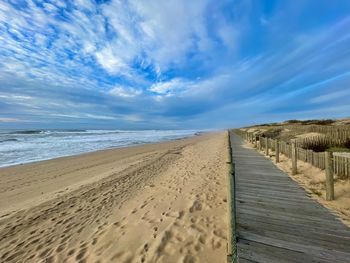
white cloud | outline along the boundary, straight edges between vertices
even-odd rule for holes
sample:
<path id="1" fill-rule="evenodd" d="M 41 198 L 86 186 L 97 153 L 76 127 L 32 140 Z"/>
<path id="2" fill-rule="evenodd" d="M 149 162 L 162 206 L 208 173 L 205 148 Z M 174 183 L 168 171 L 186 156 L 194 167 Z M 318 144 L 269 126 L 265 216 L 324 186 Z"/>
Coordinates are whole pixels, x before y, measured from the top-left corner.
<path id="1" fill-rule="evenodd" d="M 341 90 L 327 93 L 328 94 L 318 96 L 310 99 L 310 102 L 313 103 L 322 103 L 330 101 L 335 101 L 345 97 L 350 97 L 350 90 L 344 89 L 345 90 Z"/>
<path id="2" fill-rule="evenodd" d="M 46 64 L 52 65 L 46 72 L 53 72 L 51 77 L 60 76 L 57 69 L 62 60 L 56 61 L 61 57 L 66 56 L 66 49 L 76 54 L 73 61 L 63 60 L 68 72 L 70 67 L 81 69 L 81 62 L 89 58 L 94 58 L 98 65 L 111 75 L 118 76 L 132 80 L 143 78 L 134 67 L 135 60 L 143 68 L 152 69 L 159 79 L 173 65 L 184 65 L 188 59 L 189 52 L 205 52 L 213 48 L 213 41 L 207 32 L 206 15 L 207 0 L 190 2 L 168 1 L 153 0 L 146 3 L 132 0 L 127 3 L 115 0 L 109 1 L 100 5 L 93 4 L 91 0 L 75 0 L 74 10 L 66 11 L 64 1 L 54 0 L 45 5 L 47 12 L 33 2 L 29 2 L 28 9 L 17 9 L 9 3 L 0 3 L 0 26 L 4 23 L 10 24 L 10 29 L 22 42 L 17 42 L 6 32 L 4 37 L 7 44 L 0 43 L 3 47 L 19 55 L 18 60 L 21 64 L 28 62 L 33 69 L 37 61 L 39 65 L 44 60 Z M 228 26 L 224 27 L 219 26 L 215 29 L 225 43 L 231 46 L 234 39 Z M 55 15 L 56 9 L 60 9 L 65 12 L 66 19 L 62 20 Z M 37 45 L 35 48 L 37 52 L 31 52 L 33 42 Z M 28 39 L 28 33 L 33 36 L 35 40 Z M 45 46 L 50 42 L 50 48 Z"/>
<path id="3" fill-rule="evenodd" d="M 117 118 L 113 116 L 100 115 L 94 114 L 84 114 L 83 117 L 84 118 L 98 119 L 101 120 L 116 120 Z"/>
<path id="4" fill-rule="evenodd" d="M 8 94 L 4 93 L 0 93 L 0 98 L 5 100 L 22 101 L 34 99 L 31 96 L 21 95 Z"/>
<path id="5" fill-rule="evenodd" d="M 51 0 L 51 2 L 55 4 L 57 6 L 61 8 L 66 8 L 66 2 L 65 4 L 64 0 Z"/>
<path id="6" fill-rule="evenodd" d="M 119 118 L 117 118 L 113 116 L 105 115 L 94 114 L 86 113 L 69 114 L 65 114 L 49 113 L 50 116 L 56 117 L 60 117 L 74 119 L 87 119 L 104 120 L 115 120 Z"/>
<path id="7" fill-rule="evenodd" d="M 57 7 L 56 6 L 49 3 L 43 3 L 43 5 L 45 9 L 46 10 L 51 13 L 53 13 L 57 11 Z"/>
<path id="8" fill-rule="evenodd" d="M 346 92 L 338 92 L 325 97 L 327 85 L 311 86 L 308 83 L 317 83 L 321 77 L 330 77 L 349 68 L 348 49 L 349 36 L 348 27 L 350 20 L 313 34 L 306 32 L 298 36 L 293 33 L 280 34 L 285 28 L 273 21 L 280 21 L 269 17 L 257 16 L 257 24 L 268 22 L 266 40 L 273 47 L 265 48 L 258 54 L 234 54 L 242 33 L 248 36 L 251 22 L 236 24 L 247 17 L 247 9 L 234 5 L 236 11 L 223 12 L 224 4 L 201 0 L 188 1 L 182 0 L 150 0 L 146 2 L 135 0 L 122 1 L 118 0 L 102 1 L 98 4 L 91 0 L 75 0 L 71 2 L 51 0 L 44 7 L 36 1 L 28 1 L 26 8 L 16 8 L 15 1 L 0 1 L 0 88 L 13 93 L 13 98 L 1 92 L 0 97 L 9 108 L 7 113 L 17 107 L 23 112 L 43 116 L 60 113 L 56 117 L 70 117 L 112 120 L 141 121 L 138 105 L 142 103 L 153 107 L 145 107 L 140 115 L 146 120 L 164 114 L 163 124 L 168 116 L 174 116 L 203 114 L 209 110 L 232 105 L 242 105 L 254 111 L 259 105 L 259 110 L 272 108 L 263 101 L 275 101 L 270 105 L 288 104 L 290 97 L 301 98 L 315 87 L 314 99 L 306 102 L 331 102 L 347 96 Z M 281 40 L 274 42 L 270 36 L 288 36 L 289 42 L 281 46 Z"/>
<path id="9" fill-rule="evenodd" d="M 134 122 L 138 122 L 144 120 L 138 115 L 133 114 L 131 115 L 125 115 L 121 118 L 124 119 L 126 121 Z"/>
<path id="10" fill-rule="evenodd" d="M 123 60 L 116 55 L 113 50 L 110 46 L 107 46 L 107 47 L 96 53 L 95 55 L 100 65 L 111 74 L 115 74 L 117 73 L 121 75 L 123 74 L 123 70 L 127 69 L 127 67 Z"/>
<path id="11" fill-rule="evenodd" d="M 232 25 L 230 25 L 226 23 L 222 23 L 219 27 L 218 30 L 218 34 L 225 47 L 230 50 L 235 50 L 236 46 L 236 43 L 239 35 L 239 31 Z"/>
<path id="12" fill-rule="evenodd" d="M 89 0 L 75 0 L 77 8 L 84 8 L 90 10 L 94 9 L 94 4 Z"/>
<path id="13" fill-rule="evenodd" d="M 117 86 L 109 91 L 109 95 L 110 94 L 114 96 L 128 98 L 134 97 L 142 94 L 142 91 L 131 87 L 127 87 Z"/>
<path id="14" fill-rule="evenodd" d="M 192 83 L 188 81 L 179 78 L 175 78 L 169 81 L 154 83 L 149 89 L 149 91 L 156 93 L 159 95 L 168 95 L 168 96 L 180 93 L 185 91 L 190 88 L 190 87 Z"/>
<path id="15" fill-rule="evenodd" d="M 0 122 L 19 122 L 22 120 L 15 118 L 6 118 L 0 117 Z"/>
<path id="16" fill-rule="evenodd" d="M 138 25 L 144 34 L 142 42 L 147 44 L 144 47 L 148 57 L 157 65 L 162 69 L 166 69 L 173 63 L 177 64 L 183 62 L 188 52 L 197 46 L 201 46 L 201 42 L 209 41 L 205 27 L 205 9 L 207 5 L 207 1 L 187 1 L 180 4 L 178 0 L 162 1 L 156 0 L 144 2 L 131 0 L 131 4 L 132 10 L 136 13 L 140 21 Z"/>

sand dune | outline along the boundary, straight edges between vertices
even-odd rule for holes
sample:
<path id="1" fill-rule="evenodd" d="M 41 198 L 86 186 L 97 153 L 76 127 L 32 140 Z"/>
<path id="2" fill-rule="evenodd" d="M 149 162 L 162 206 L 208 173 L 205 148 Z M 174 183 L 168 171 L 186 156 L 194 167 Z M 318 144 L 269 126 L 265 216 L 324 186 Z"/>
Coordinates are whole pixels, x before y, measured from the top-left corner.
<path id="1" fill-rule="evenodd" d="M 226 262 L 226 188 L 225 184 L 226 168 L 226 135 L 222 133 L 205 135 L 178 141 L 98 152 L 74 157 L 64 158 L 31 164 L 0 169 L 0 254 L 1 262 Z"/>

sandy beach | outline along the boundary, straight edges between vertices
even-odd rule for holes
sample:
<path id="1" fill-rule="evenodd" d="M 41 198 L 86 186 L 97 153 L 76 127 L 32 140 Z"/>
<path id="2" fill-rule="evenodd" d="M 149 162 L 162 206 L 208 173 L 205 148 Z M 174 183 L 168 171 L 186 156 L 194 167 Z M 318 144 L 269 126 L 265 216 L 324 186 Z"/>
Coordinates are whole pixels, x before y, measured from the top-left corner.
<path id="1" fill-rule="evenodd" d="M 227 230 L 226 199 L 226 154 L 227 138 L 225 133 L 213 133 L 175 141 L 102 151 L 71 157 L 66 157 L 0 169 L 0 262 L 171 262 L 226 262 L 226 234 Z"/>

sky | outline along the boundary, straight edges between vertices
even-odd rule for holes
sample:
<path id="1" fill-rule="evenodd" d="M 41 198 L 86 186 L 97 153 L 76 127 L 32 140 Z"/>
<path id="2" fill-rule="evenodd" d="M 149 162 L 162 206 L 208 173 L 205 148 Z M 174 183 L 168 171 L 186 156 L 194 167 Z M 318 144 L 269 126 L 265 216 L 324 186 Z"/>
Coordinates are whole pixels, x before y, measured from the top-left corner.
<path id="1" fill-rule="evenodd" d="M 48 1 L 26 0 L 0 0 L 0 128 L 84 128 L 107 129 L 217 129 L 293 119 L 338 118 L 350 116 L 350 0 L 305 0 L 231 0 L 212 1 L 206 0 L 127 0 L 123 1 L 113 0 L 52 0 Z"/>

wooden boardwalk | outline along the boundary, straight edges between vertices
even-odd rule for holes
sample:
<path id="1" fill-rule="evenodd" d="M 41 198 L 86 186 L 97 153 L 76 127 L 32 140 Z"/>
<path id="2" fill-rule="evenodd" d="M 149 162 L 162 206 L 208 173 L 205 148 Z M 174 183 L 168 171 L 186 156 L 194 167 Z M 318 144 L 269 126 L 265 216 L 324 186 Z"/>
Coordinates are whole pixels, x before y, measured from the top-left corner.
<path id="1" fill-rule="evenodd" d="M 269 263 L 300 262 L 300 263 L 315 262 L 350 263 L 350 229 L 325 208 L 309 197 L 307 193 L 285 173 L 280 170 L 270 161 L 253 149 L 245 148 L 243 140 L 231 131 L 231 141 L 233 162 L 235 162 L 237 219 L 237 232 L 238 240 L 237 244 L 239 263 L 250 263 L 254 262 Z"/>

